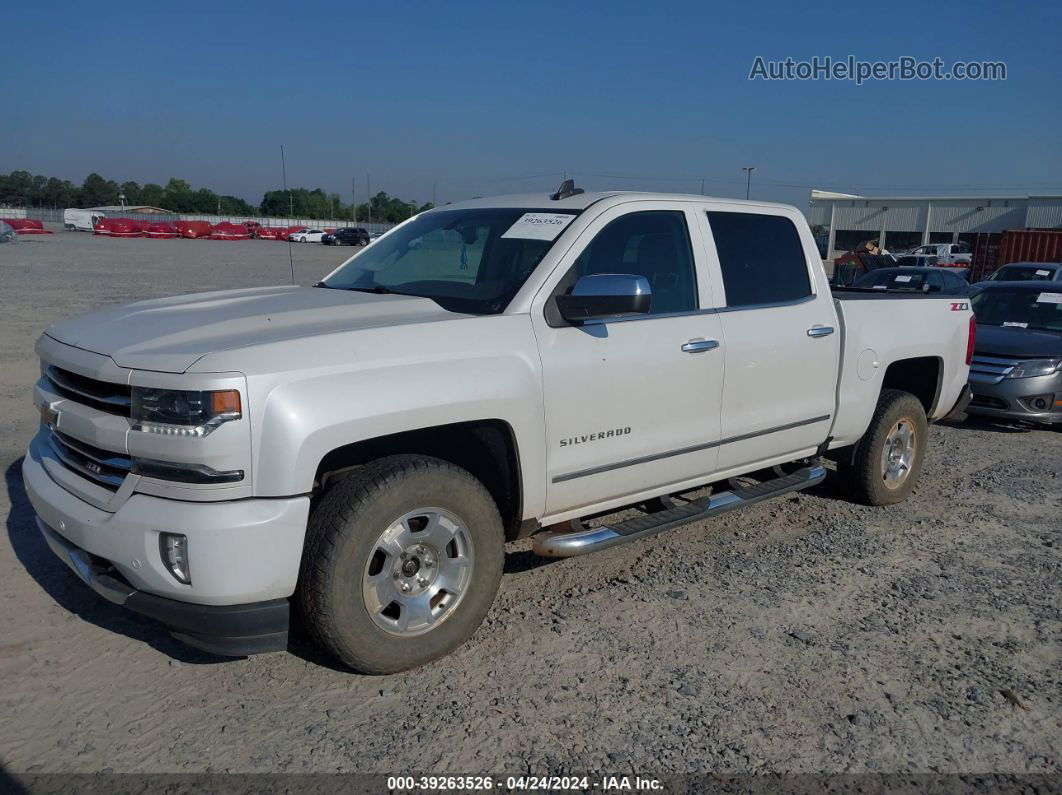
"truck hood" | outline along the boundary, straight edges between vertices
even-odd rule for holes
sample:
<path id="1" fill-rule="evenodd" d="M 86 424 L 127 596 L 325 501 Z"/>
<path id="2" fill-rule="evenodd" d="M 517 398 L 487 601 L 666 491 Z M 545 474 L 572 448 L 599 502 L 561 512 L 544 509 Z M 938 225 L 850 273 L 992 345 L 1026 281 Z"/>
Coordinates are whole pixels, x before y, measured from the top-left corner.
<path id="1" fill-rule="evenodd" d="M 204 355 L 224 350 L 296 338 L 391 325 L 427 322 L 457 317 L 429 299 L 409 296 L 380 295 L 330 289 L 281 286 L 221 291 L 147 300 L 108 307 L 52 325 L 44 333 L 61 343 L 108 356 L 122 367 L 182 374 Z"/>
<path id="2" fill-rule="evenodd" d="M 1049 331 L 979 324 L 976 331 L 975 353 L 991 356 L 1029 358 L 1053 358 L 1062 356 L 1062 333 Z"/>

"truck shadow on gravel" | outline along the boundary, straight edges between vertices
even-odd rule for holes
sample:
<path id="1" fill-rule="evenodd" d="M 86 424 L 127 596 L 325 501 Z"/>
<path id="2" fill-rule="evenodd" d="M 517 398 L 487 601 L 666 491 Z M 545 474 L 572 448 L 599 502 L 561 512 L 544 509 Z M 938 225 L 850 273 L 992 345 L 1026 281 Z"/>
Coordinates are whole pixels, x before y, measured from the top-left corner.
<path id="1" fill-rule="evenodd" d="M 147 644 L 168 657 L 190 664 L 212 664 L 228 662 L 232 659 L 208 654 L 188 647 L 172 638 L 162 626 L 112 604 L 98 596 L 82 583 L 50 550 L 36 527 L 35 515 L 22 482 L 22 458 L 18 458 L 5 472 L 5 480 L 10 506 L 6 524 L 9 540 L 19 562 L 43 590 L 68 613 L 108 631 L 118 633 Z M 62 631 L 61 624 L 57 624 L 56 631 Z"/>

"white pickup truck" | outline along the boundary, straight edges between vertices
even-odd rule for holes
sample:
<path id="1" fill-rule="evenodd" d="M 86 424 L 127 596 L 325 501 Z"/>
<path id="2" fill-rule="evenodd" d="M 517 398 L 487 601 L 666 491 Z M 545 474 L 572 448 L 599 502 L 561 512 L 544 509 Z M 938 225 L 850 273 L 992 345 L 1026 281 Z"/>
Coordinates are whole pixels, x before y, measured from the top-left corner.
<path id="1" fill-rule="evenodd" d="M 283 286 L 198 294 L 113 306 L 49 327 L 37 342 L 42 375 L 33 392 L 43 420 L 23 462 L 24 483 L 48 544 L 94 591 L 113 602 L 161 620 L 177 637 L 202 649 L 234 655 L 286 648 L 290 615 L 300 617 L 316 640 L 346 665 L 362 672 L 392 672 L 424 663 L 459 646 L 475 631 L 492 603 L 502 573 L 505 541 L 532 534 L 535 551 L 544 556 L 579 556 L 818 483 L 827 475 L 822 456 L 836 461 L 852 498 L 880 506 L 910 495 L 920 475 L 930 421 L 964 406 L 974 320 L 966 300 L 874 291 L 830 291 L 810 230 L 798 210 L 784 205 L 666 194 L 584 193 L 567 183 L 558 193 L 475 200 L 422 213 L 374 241 L 313 287 Z M 634 504 L 643 514 L 617 522 L 606 515 Z M 751 473 L 760 483 L 731 487 L 730 479 Z"/>
<path id="2" fill-rule="evenodd" d="M 972 261 L 972 253 L 967 245 L 963 243 L 943 243 L 939 244 L 930 244 L 919 246 L 909 252 L 909 255 L 931 257 L 936 257 L 930 264 L 940 266 L 969 267 Z"/>

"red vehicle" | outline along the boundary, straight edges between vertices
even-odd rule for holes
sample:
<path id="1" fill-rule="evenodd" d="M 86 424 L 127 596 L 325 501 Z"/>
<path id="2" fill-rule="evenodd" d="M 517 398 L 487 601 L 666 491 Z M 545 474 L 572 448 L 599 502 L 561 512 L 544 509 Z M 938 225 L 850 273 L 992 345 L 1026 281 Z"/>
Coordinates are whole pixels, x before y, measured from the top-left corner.
<path id="1" fill-rule="evenodd" d="M 112 220 L 108 218 L 100 218 L 95 221 L 93 229 L 93 234 L 104 236 L 109 236 L 111 233 L 111 226 Z"/>
<path id="2" fill-rule="evenodd" d="M 117 218 L 115 219 L 108 219 L 110 222 L 110 229 L 109 233 L 111 237 L 120 237 L 125 238 L 142 237 L 143 233 L 139 226 L 140 222 L 128 219 Z"/>
<path id="3" fill-rule="evenodd" d="M 179 234 L 175 226 L 172 224 L 164 222 L 150 222 L 144 231 L 144 236 L 155 239 L 168 239 L 177 238 Z"/>
<path id="4" fill-rule="evenodd" d="M 245 224 L 234 224 L 230 222 L 220 222 L 212 227 L 211 238 L 222 240 L 247 240 L 251 238 L 251 235 Z"/>
<path id="5" fill-rule="evenodd" d="M 9 225 L 20 235 L 36 235 L 53 234 L 50 230 L 44 229 L 42 221 L 35 219 L 2 219 Z"/>
<path id="6" fill-rule="evenodd" d="M 210 223 L 206 221 L 176 221 L 175 226 L 182 237 L 192 239 L 198 239 L 209 238 L 213 232 Z"/>

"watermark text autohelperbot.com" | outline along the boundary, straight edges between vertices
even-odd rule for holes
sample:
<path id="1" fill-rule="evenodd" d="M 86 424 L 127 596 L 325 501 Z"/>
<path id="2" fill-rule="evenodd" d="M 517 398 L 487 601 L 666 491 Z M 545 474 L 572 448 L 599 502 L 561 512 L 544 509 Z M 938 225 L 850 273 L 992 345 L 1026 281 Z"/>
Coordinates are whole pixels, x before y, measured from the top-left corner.
<path id="1" fill-rule="evenodd" d="M 844 58 L 814 56 L 811 60 L 796 60 L 790 57 L 780 60 L 768 60 L 761 56 L 755 57 L 748 76 L 748 80 L 827 80 L 852 81 L 859 85 L 872 81 L 899 80 L 955 80 L 998 81 L 1007 80 L 1007 64 L 1001 61 L 954 61 L 949 67 L 939 56 L 929 60 L 921 60 L 912 56 L 904 56 L 888 61 L 865 61 L 850 55 Z"/>

